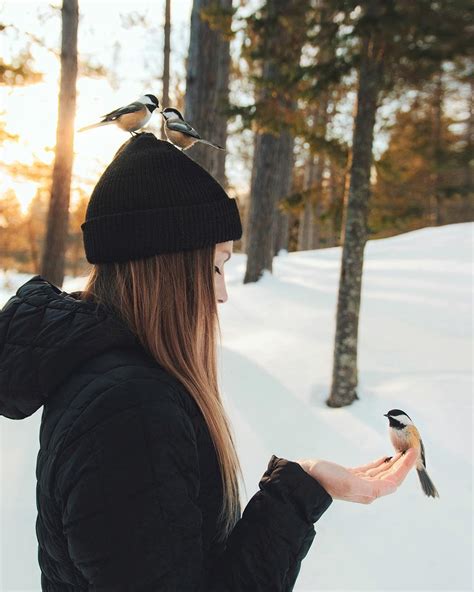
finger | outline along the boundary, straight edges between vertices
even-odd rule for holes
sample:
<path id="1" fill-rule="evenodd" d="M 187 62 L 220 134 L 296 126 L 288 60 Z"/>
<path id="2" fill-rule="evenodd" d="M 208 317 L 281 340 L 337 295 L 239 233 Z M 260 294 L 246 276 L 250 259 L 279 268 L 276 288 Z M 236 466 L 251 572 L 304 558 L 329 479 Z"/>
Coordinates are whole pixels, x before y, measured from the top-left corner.
<path id="1" fill-rule="evenodd" d="M 397 460 L 391 468 L 380 473 L 376 477 L 381 480 L 389 479 L 397 484 L 397 486 L 401 484 L 410 470 L 413 468 L 417 461 L 418 457 L 418 449 L 411 447 Z"/>
<path id="2" fill-rule="evenodd" d="M 377 467 L 364 472 L 365 476 L 373 477 L 385 472 L 390 471 L 393 466 L 399 459 L 402 454 L 401 451 L 394 456 L 387 462 L 383 463 Z"/>
<path id="3" fill-rule="evenodd" d="M 406 451 L 406 452 L 396 464 L 394 465 L 392 473 L 388 475 L 388 478 L 393 479 L 398 486 L 402 483 L 410 470 L 416 465 L 418 458 L 419 453 L 418 449 L 412 447 Z"/>
<path id="4" fill-rule="evenodd" d="M 378 464 L 370 463 L 364 467 L 359 467 L 354 470 L 354 474 L 361 476 L 372 476 L 377 475 L 380 471 L 385 471 L 391 467 L 396 461 L 400 457 L 401 453 L 397 453 L 394 457 L 382 457 L 382 459 L 379 459 Z M 382 462 L 379 461 L 382 460 Z"/>
<path id="5" fill-rule="evenodd" d="M 384 465 L 387 456 L 383 456 L 383 457 L 361 466 L 350 468 L 348 470 L 353 473 L 362 472 L 364 472 L 370 469 L 380 466 L 386 466 L 386 464 Z"/>

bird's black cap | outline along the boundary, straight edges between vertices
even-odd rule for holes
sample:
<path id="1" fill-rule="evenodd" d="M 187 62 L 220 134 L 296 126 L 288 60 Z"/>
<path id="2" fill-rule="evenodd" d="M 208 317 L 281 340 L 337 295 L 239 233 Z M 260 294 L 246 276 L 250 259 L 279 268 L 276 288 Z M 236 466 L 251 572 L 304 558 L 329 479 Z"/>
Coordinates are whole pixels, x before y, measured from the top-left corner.
<path id="1" fill-rule="evenodd" d="M 404 415 L 410 419 L 411 421 L 411 419 L 407 413 L 399 409 L 392 409 L 385 414 L 382 414 L 387 417 L 391 416 L 392 417 L 396 417 L 400 415 Z"/>
<path id="2" fill-rule="evenodd" d="M 151 94 L 145 94 L 144 96 L 148 97 L 155 105 L 157 107 L 159 107 L 159 101 L 155 95 Z"/>

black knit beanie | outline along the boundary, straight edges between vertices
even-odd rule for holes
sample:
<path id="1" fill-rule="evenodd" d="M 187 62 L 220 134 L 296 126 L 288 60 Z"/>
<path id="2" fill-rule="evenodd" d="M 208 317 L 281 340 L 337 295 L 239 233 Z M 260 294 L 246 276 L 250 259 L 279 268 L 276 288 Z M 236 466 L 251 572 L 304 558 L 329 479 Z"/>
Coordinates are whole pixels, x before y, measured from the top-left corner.
<path id="1" fill-rule="evenodd" d="M 95 186 L 88 204 L 85 222 L 81 225 L 86 256 L 89 263 L 121 262 L 151 256 L 155 254 L 199 248 L 230 240 L 238 240 L 242 235 L 242 227 L 236 200 L 229 197 L 217 180 L 197 163 L 168 141 L 159 140 L 154 134 L 145 132 L 133 137 L 121 146 Z"/>

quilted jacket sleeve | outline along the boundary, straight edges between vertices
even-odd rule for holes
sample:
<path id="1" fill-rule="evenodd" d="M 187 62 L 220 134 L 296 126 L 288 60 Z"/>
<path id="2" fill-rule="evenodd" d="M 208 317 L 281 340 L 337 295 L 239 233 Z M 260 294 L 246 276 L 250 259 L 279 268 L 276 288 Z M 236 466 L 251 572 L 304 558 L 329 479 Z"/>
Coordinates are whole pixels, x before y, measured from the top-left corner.
<path id="1" fill-rule="evenodd" d="M 100 396 L 94 412 L 95 419 L 83 419 L 82 434 L 73 438 L 66 447 L 57 468 L 57 487 L 62 508 L 63 526 L 71 559 L 95 592 L 236 592 L 280 592 L 292 590 L 302 560 L 308 552 L 315 535 L 314 524 L 332 503 L 332 498 L 321 485 L 306 473 L 299 464 L 273 455 L 259 484 L 259 491 L 251 498 L 227 540 L 227 546 L 218 561 L 205 574 L 201 538 L 202 516 L 198 503 L 200 480 L 196 435 L 192 422 L 170 388 L 158 388 L 155 380 L 129 379 Z"/>

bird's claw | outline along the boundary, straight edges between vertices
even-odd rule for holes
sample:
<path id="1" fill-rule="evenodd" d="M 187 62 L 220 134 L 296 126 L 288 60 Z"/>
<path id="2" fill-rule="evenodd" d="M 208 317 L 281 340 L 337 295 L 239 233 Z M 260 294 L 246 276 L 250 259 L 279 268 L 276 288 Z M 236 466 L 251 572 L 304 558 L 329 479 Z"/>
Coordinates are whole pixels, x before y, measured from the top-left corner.
<path id="1" fill-rule="evenodd" d="M 384 459 L 384 461 L 385 463 L 389 462 L 393 457 L 391 456 L 387 457 Z"/>

